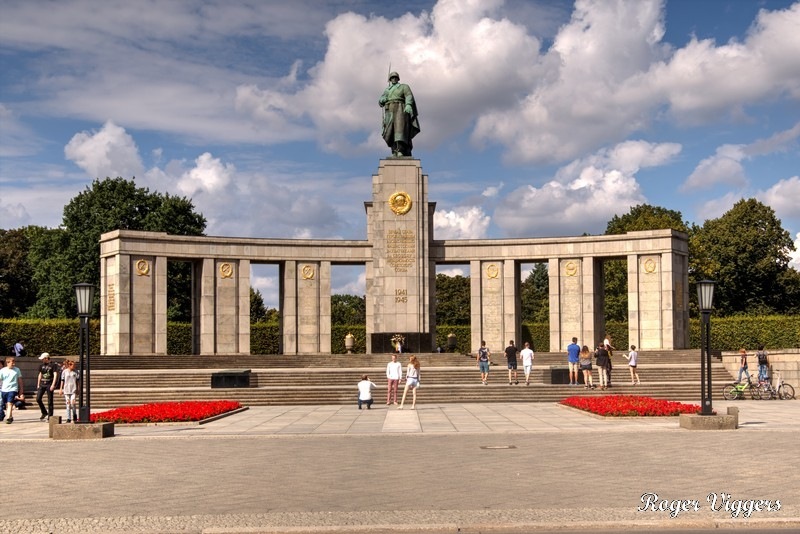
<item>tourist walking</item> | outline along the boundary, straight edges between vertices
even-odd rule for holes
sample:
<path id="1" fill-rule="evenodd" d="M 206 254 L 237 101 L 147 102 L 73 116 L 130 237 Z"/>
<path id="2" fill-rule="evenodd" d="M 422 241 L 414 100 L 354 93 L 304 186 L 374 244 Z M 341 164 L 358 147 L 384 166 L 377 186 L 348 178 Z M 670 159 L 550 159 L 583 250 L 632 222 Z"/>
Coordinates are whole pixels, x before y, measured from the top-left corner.
<path id="1" fill-rule="evenodd" d="M 15 401 L 24 401 L 24 389 L 21 370 L 15 367 L 15 357 L 6 357 L 6 367 L 0 369 L 0 421 L 5 420 L 6 424 L 11 424 L 13 421 L 13 410 L 15 405 Z"/>
<path id="2" fill-rule="evenodd" d="M 53 400 L 54 392 L 57 380 L 58 367 L 55 363 L 51 362 L 49 353 L 45 352 L 39 356 L 39 360 L 43 362 L 38 368 L 36 401 L 40 409 L 41 413 L 40 421 L 45 421 L 53 416 L 54 404 Z M 47 407 L 46 409 L 43 400 L 44 395 L 47 395 Z"/>
<path id="3" fill-rule="evenodd" d="M 578 381 L 579 354 L 581 349 L 577 342 L 577 337 L 573 337 L 572 342 L 567 348 L 568 358 L 569 378 L 571 386 L 578 386 Z"/>
<path id="4" fill-rule="evenodd" d="M 639 385 L 640 381 L 637 369 L 637 365 L 638 353 L 635 345 L 630 345 L 630 352 L 626 355 L 622 354 L 628 361 L 629 368 L 631 377 L 631 381 L 632 385 Z"/>
<path id="5" fill-rule="evenodd" d="M 535 356 L 533 351 L 530 347 L 530 343 L 525 341 L 524 347 L 520 352 L 521 360 L 522 358 L 523 369 L 525 377 L 525 383 L 528 387 L 530 383 L 530 374 L 532 369 L 533 361 Z"/>
<path id="6" fill-rule="evenodd" d="M 592 376 L 592 354 L 588 346 L 584 345 L 579 354 L 579 363 L 584 379 L 584 389 L 595 389 Z"/>
<path id="7" fill-rule="evenodd" d="M 13 350 L 15 358 L 25 357 L 27 352 L 24 346 L 23 340 L 19 340 L 21 341 L 16 342 L 13 348 Z"/>
<path id="8" fill-rule="evenodd" d="M 598 367 L 599 382 L 601 390 L 605 390 L 608 386 L 608 368 L 610 361 L 609 354 L 604 344 L 599 344 L 595 353 L 596 363 Z"/>
<path id="9" fill-rule="evenodd" d="M 768 382 L 768 353 L 764 349 L 764 345 L 759 345 L 756 355 L 758 361 L 759 369 L 759 373 L 758 378 L 759 382 Z"/>
<path id="10" fill-rule="evenodd" d="M 738 375 L 737 382 L 741 382 L 742 376 L 749 377 L 748 371 L 747 354 L 745 347 L 739 350 L 740 362 L 739 371 Z"/>
<path id="11" fill-rule="evenodd" d="M 399 383 L 402 378 L 402 364 L 397 361 L 397 355 L 392 353 L 391 360 L 387 365 L 386 369 L 387 385 L 387 397 L 386 404 L 389 405 L 391 404 L 398 405 L 397 399 Z"/>
<path id="12" fill-rule="evenodd" d="M 64 363 L 64 367 L 61 373 L 61 387 L 59 392 L 63 395 L 66 409 L 66 423 L 78 422 L 78 417 L 76 407 L 76 398 L 78 383 L 78 375 L 74 370 L 74 362 L 67 359 Z"/>
<path id="13" fill-rule="evenodd" d="M 370 409 L 373 402 L 372 395 L 372 390 L 376 388 L 376 385 L 370 381 L 368 375 L 362 374 L 361 381 L 357 384 L 358 390 L 358 409 L 362 410 L 362 404 L 366 405 L 367 409 Z"/>
<path id="14" fill-rule="evenodd" d="M 491 352 L 486 346 L 486 341 L 482 339 L 481 346 L 477 352 L 476 360 L 481 374 L 481 380 L 484 386 L 488 384 L 488 380 L 490 365 L 490 358 Z"/>
<path id="15" fill-rule="evenodd" d="M 412 404 L 411 409 L 415 409 L 417 394 L 417 390 L 419 386 L 420 368 L 420 364 L 416 356 L 412 355 L 409 361 L 406 372 L 406 381 L 403 394 L 400 405 L 398 409 L 403 409 L 407 394 L 410 388 L 412 391 Z"/>
<path id="16" fill-rule="evenodd" d="M 512 385 L 512 371 L 513 373 L 513 384 L 518 384 L 517 365 L 517 358 L 518 350 L 514 344 L 514 340 L 510 340 L 509 345 L 505 350 L 505 354 L 507 358 L 508 375 L 509 385 Z"/>

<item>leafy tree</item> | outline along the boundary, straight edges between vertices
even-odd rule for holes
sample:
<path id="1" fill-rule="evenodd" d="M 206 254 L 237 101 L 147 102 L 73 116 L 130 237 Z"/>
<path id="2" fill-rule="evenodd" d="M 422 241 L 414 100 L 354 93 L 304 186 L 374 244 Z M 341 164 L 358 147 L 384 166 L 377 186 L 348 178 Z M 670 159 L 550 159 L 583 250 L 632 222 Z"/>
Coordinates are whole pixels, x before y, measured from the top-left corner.
<path id="1" fill-rule="evenodd" d="M 470 278 L 459 275 L 453 277 L 440 273 L 436 277 L 436 325 L 470 325 Z"/>
<path id="2" fill-rule="evenodd" d="M 28 229 L 16 229 L 8 230 L 0 229 L 0 317 L 9 318 L 22 316 L 35 301 L 35 292 L 32 280 L 32 271 L 28 258 L 30 243 L 28 236 Z"/>
<path id="3" fill-rule="evenodd" d="M 754 199 L 743 200 L 736 203 L 733 208 L 717 219 L 709 220 L 699 229 L 692 243 L 692 251 L 697 257 L 695 279 L 708 278 L 717 281 L 714 300 L 714 307 L 720 315 L 747 313 L 760 314 L 774 312 L 782 313 L 798 307 L 797 277 L 789 271 L 789 254 L 794 248 L 790 235 L 782 226 L 773 209 Z"/>
<path id="4" fill-rule="evenodd" d="M 549 322 L 549 280 L 547 263 L 537 263 L 534 268 L 525 280 L 521 282 L 520 287 L 522 318 L 523 322 L 545 323 Z"/>
<path id="5" fill-rule="evenodd" d="M 262 295 L 259 290 L 256 290 L 252 287 L 250 287 L 250 323 L 266 322 L 267 310 Z"/>
<path id="6" fill-rule="evenodd" d="M 101 234 L 117 229 L 165 232 L 175 235 L 203 235 L 206 219 L 195 211 L 192 202 L 185 198 L 157 193 L 136 186 L 133 180 L 107 178 L 101 181 L 96 180 L 64 207 L 62 225 L 57 236 L 48 232 L 42 233 L 32 247 L 37 249 L 36 262 L 32 262 L 34 273 L 34 282 L 38 287 L 37 301 L 30 314 L 39 317 L 73 317 L 75 313 L 73 284 L 79 282 L 99 283 L 99 240 Z M 173 289 L 168 296 L 168 316 L 170 320 L 189 320 L 191 315 L 190 299 L 191 291 L 191 265 L 185 262 L 171 262 L 168 268 L 168 276 Z M 100 298 L 96 295 L 96 306 Z"/>
<path id="7" fill-rule="evenodd" d="M 366 297 L 344 294 L 336 294 L 331 296 L 331 322 L 335 325 L 359 325 L 366 324 Z"/>
<path id="8" fill-rule="evenodd" d="M 647 204 L 633 206 L 628 213 L 621 216 L 615 215 L 607 224 L 606 235 L 618 235 L 633 231 L 642 231 L 662 229 L 672 229 L 691 234 L 690 228 L 683 220 L 681 212 Z M 609 260 L 604 262 L 604 313 L 606 321 L 615 321 L 624 322 L 628 320 L 627 265 L 626 260 Z"/>
<path id="9" fill-rule="evenodd" d="M 643 204 L 632 207 L 628 213 L 621 216 L 616 215 L 607 223 L 606 235 L 614 235 L 623 234 L 632 231 L 643 231 L 661 229 L 672 229 L 684 232 L 689 234 L 689 228 L 682 218 L 681 212 L 647 204 Z"/>

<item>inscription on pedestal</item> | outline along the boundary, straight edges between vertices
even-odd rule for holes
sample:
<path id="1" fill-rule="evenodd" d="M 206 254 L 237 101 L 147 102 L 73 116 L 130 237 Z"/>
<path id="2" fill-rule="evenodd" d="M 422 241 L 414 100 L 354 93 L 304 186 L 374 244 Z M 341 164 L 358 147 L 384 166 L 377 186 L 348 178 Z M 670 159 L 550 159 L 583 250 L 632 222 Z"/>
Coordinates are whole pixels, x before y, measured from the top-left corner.
<path id="1" fill-rule="evenodd" d="M 415 266 L 416 248 L 415 233 L 411 230 L 389 230 L 386 235 L 387 264 L 393 268 L 395 272 L 407 272 L 408 268 Z"/>

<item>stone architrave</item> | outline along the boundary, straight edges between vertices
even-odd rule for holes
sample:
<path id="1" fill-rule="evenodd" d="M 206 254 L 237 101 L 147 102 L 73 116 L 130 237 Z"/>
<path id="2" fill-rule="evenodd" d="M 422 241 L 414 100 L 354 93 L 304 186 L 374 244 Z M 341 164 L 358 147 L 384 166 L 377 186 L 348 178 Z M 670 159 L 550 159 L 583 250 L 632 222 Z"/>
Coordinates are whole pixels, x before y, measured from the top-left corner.
<path id="1" fill-rule="evenodd" d="M 370 353 L 392 351 L 391 339 L 396 333 L 406 337 L 405 349 L 417 352 L 434 349 L 435 319 L 435 265 L 470 264 L 472 349 L 484 338 L 495 351 L 510 339 L 520 342 L 519 264 L 548 261 L 550 284 L 550 351 L 563 351 L 573 335 L 589 346 L 602 339 L 605 327 L 603 285 L 603 261 L 628 258 L 629 340 L 644 349 L 679 349 L 688 347 L 688 235 L 672 230 L 640 231 L 617 235 L 548 238 L 433 240 L 432 223 L 435 204 L 427 201 L 427 180 L 417 160 L 402 157 L 382 160 L 373 181 L 373 199 L 367 203 L 367 240 L 232 238 L 209 236 L 170 236 L 165 233 L 118 230 L 101 235 L 101 351 L 106 354 L 166 354 L 166 261 L 185 261 L 193 264 L 193 353 L 218 355 L 250 352 L 249 291 L 251 264 L 275 264 L 280 269 L 281 353 L 331 351 L 330 274 L 332 264 L 364 265 L 366 277 L 367 349 Z M 312 266 L 315 279 L 304 279 L 304 266 Z"/>

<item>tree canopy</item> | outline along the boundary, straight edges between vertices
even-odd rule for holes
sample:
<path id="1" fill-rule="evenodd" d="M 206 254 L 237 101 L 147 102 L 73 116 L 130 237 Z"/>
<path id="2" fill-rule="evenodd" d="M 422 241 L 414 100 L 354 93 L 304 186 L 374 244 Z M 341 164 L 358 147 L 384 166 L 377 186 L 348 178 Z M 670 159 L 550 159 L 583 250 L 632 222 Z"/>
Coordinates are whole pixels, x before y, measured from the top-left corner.
<path id="1" fill-rule="evenodd" d="M 99 285 L 99 241 L 101 234 L 117 229 L 165 232 L 175 235 L 203 235 L 207 220 L 195 211 L 192 203 L 189 199 L 154 192 L 136 186 L 133 180 L 107 178 L 103 180 L 97 180 L 71 200 L 64 208 L 61 228 L 36 232 L 31 237 L 31 260 L 34 282 L 37 288 L 37 301 L 27 314 L 36 317 L 74 317 L 75 313 L 73 284 L 81 281 Z M 168 315 L 173 320 L 187 320 L 190 316 L 190 265 L 186 263 L 170 263 L 168 274 L 170 283 L 181 287 L 170 299 Z"/>
<path id="2" fill-rule="evenodd" d="M 29 260 L 30 241 L 28 235 L 29 228 L 21 228 L 9 230 L 0 229 L 0 317 L 11 318 L 20 316 L 26 312 L 28 308 L 34 304 L 36 296 L 32 278 L 32 271 Z"/>
<path id="3" fill-rule="evenodd" d="M 723 315 L 746 313 L 784 313 L 798 307 L 797 272 L 789 267 L 790 253 L 794 248 L 790 235 L 782 226 L 773 209 L 754 199 L 743 199 L 736 203 L 733 208 L 718 218 L 706 221 L 695 233 L 690 244 L 690 254 L 693 258 L 692 266 L 694 281 L 707 278 L 717 282 L 714 300 L 714 308 Z"/>
<path id="4" fill-rule="evenodd" d="M 453 277 L 440 273 L 436 275 L 436 325 L 470 325 L 470 278 L 459 275 Z"/>
<path id="5" fill-rule="evenodd" d="M 366 324 L 366 297 L 346 294 L 335 294 L 331 296 L 331 320 L 332 324 L 341 325 L 361 325 Z"/>

